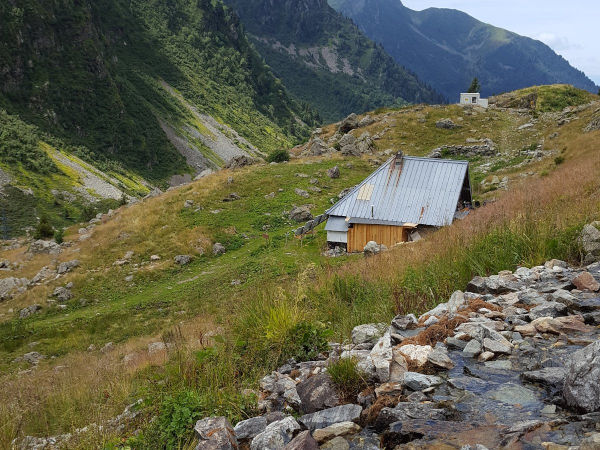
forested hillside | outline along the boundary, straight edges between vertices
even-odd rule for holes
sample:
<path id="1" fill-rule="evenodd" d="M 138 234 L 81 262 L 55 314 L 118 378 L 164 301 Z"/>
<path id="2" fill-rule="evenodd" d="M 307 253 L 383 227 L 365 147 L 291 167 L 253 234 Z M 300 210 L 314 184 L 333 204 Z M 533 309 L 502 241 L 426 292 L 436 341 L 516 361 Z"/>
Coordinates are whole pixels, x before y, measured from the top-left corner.
<path id="1" fill-rule="evenodd" d="M 266 151 L 291 144 L 307 133 L 307 124 L 317 119 L 308 109 L 290 100 L 284 89 L 249 45 L 235 15 L 218 1 L 175 0 L 168 2 L 156 0 L 50 0 L 10 0 L 0 5 L 2 24 L 0 31 L 0 107 L 79 148 L 79 154 L 97 163 L 115 161 L 153 181 L 163 180 L 172 174 L 186 172 L 186 163 L 162 131 L 160 120 L 175 124 L 185 120 L 186 112 L 161 86 L 158 80 L 163 80 L 183 94 L 193 107 L 230 126 L 255 145 Z"/>
<path id="2" fill-rule="evenodd" d="M 400 64 L 415 72 L 420 78 L 448 97 L 451 102 L 458 101 L 458 95 L 467 89 L 472 78 L 477 76 L 481 82 L 482 94 L 487 96 L 535 85 L 566 83 L 596 93 L 598 88 L 584 73 L 571 66 L 567 61 L 542 42 L 484 23 L 460 11 L 440 8 L 430 8 L 419 12 L 404 7 L 400 0 L 329 0 L 330 5 L 338 11 L 351 18 L 368 37 L 383 45 L 386 51 Z"/>
<path id="3" fill-rule="evenodd" d="M 241 17 L 257 49 L 295 97 L 314 106 L 326 121 L 336 120 L 353 112 L 360 112 L 386 105 L 399 105 L 411 102 L 441 103 L 445 99 L 406 69 L 395 63 L 382 47 L 369 40 L 353 23 L 336 12 L 323 0 L 289 0 L 274 2 L 266 0 L 226 0 Z"/>

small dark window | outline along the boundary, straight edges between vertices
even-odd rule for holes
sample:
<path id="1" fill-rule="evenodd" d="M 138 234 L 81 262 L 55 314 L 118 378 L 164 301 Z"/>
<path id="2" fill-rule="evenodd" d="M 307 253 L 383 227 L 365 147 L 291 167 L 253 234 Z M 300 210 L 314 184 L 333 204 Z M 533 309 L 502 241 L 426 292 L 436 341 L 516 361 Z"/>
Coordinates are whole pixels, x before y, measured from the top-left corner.
<path id="1" fill-rule="evenodd" d="M 477 97 L 472 97 L 472 103 L 477 103 Z"/>

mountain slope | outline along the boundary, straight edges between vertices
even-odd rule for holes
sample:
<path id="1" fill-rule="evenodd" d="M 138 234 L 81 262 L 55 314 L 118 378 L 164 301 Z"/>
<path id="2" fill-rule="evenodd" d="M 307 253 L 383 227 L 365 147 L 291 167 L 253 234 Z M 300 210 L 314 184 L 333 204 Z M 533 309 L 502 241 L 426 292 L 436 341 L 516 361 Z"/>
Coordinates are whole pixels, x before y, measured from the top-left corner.
<path id="1" fill-rule="evenodd" d="M 458 98 L 459 93 L 467 89 L 472 78 L 478 77 L 482 85 L 482 95 L 492 95 L 534 85 L 565 83 L 596 93 L 598 88 L 584 73 L 574 68 L 564 59 L 543 43 L 484 23 L 460 11 L 449 9 L 431 8 L 418 12 L 404 7 L 400 0 L 329 0 L 330 4 L 337 10 L 349 17 L 373 40 L 382 44 L 388 53 L 400 64 L 404 65 L 453 101 Z"/>
<path id="2" fill-rule="evenodd" d="M 295 97 L 314 106 L 326 121 L 336 120 L 352 112 L 361 112 L 381 106 L 409 102 L 421 102 L 438 103 L 445 100 L 403 67 L 396 64 L 382 48 L 368 39 L 349 21 L 333 10 L 325 0 L 280 1 L 262 0 L 226 0 L 240 16 L 256 47 L 276 74 Z"/>
<path id="3" fill-rule="evenodd" d="M 68 1 L 11 0 L 0 5 L 3 24 L 0 34 L 0 107 L 75 146 L 85 146 L 88 159 L 97 162 L 115 162 L 156 182 L 167 180 L 172 174 L 192 171 L 169 139 L 164 124 L 177 131 L 191 127 L 201 134 L 206 133 L 205 127 L 159 82 L 164 80 L 181 94 L 193 107 L 235 130 L 264 152 L 291 144 L 307 130 L 302 119 L 311 122 L 311 114 L 301 114 L 300 107 L 288 98 L 283 87 L 272 75 L 245 39 L 236 16 L 219 2 L 183 0 L 164 2 L 156 0 L 132 0 Z M 207 149 L 196 147 L 201 153 Z"/>

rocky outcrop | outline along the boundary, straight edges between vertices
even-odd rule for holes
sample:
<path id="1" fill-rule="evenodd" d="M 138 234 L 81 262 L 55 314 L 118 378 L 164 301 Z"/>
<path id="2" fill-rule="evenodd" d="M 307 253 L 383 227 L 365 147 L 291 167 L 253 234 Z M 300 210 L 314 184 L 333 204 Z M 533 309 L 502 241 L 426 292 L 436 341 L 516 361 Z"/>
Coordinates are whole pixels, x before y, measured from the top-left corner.
<path id="1" fill-rule="evenodd" d="M 437 121 L 436 122 L 436 128 L 441 129 L 452 129 L 459 128 L 460 126 L 448 118 L 444 118 Z"/>
<path id="2" fill-rule="evenodd" d="M 583 276 L 600 282 L 600 262 L 581 268 L 569 267 L 564 261 L 552 260 L 543 265 L 485 277 L 475 277 L 464 291 L 455 291 L 448 300 L 417 318 L 413 314 L 395 316 L 389 324 L 364 324 L 353 328 L 351 343 L 333 343 L 317 360 L 304 362 L 291 361 L 261 380 L 258 408 L 264 415 L 236 424 L 235 432 L 239 442 L 251 442 L 251 448 L 318 448 L 393 448 L 402 443 L 417 448 L 445 447 L 458 448 L 467 444 L 496 448 L 536 448 L 542 441 L 550 448 L 592 445 L 600 403 L 600 327 L 600 298 L 597 293 L 576 289 L 576 280 Z M 328 367 L 346 357 L 354 360 L 358 371 L 369 387 L 339 406 L 340 392 L 328 373 Z M 275 425 L 269 424 L 270 414 L 280 414 Z M 283 414 L 298 414 L 297 421 Z"/>
<path id="3" fill-rule="evenodd" d="M 225 417 L 212 417 L 200 420 L 196 422 L 194 429 L 195 434 L 199 441 L 196 450 L 208 449 L 221 450 L 238 450 L 238 443 L 233 428 L 229 422 Z"/>
<path id="4" fill-rule="evenodd" d="M 306 205 L 301 206 L 297 206 L 292 209 L 289 214 L 290 219 L 296 222 L 305 222 L 314 219 L 310 211 L 310 206 Z"/>
<path id="5" fill-rule="evenodd" d="M 590 224 L 585 225 L 580 235 L 580 239 L 584 252 L 584 263 L 589 264 L 600 261 L 600 221 L 597 221 Z"/>
<path id="6" fill-rule="evenodd" d="M 498 155 L 495 143 L 490 139 L 484 139 L 481 144 L 473 145 L 447 145 L 436 148 L 427 156 L 430 158 L 441 158 L 449 156 L 461 156 L 471 158 L 482 156 L 488 157 Z"/>

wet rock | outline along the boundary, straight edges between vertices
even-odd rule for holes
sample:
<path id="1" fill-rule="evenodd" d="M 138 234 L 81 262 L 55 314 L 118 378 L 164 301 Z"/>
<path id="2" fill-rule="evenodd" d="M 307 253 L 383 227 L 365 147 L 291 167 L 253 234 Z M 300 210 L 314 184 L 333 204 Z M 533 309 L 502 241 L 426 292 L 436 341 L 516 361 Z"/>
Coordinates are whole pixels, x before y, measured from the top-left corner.
<path id="1" fill-rule="evenodd" d="M 376 431 L 380 432 L 384 430 L 391 424 L 395 422 L 400 422 L 409 421 L 414 419 L 429 420 L 442 420 L 446 418 L 448 413 L 445 409 L 437 408 L 433 403 L 405 402 L 400 402 L 393 408 L 386 407 L 382 408 L 373 426 Z"/>
<path id="2" fill-rule="evenodd" d="M 334 407 L 339 404 L 339 397 L 337 393 L 336 387 L 333 383 L 328 373 L 320 373 L 309 378 L 297 384 L 296 389 L 301 402 L 300 407 L 302 413 L 307 414 L 321 410 Z"/>
<path id="3" fill-rule="evenodd" d="M 482 346 L 480 342 L 475 339 L 473 339 L 467 343 L 462 352 L 464 356 L 473 358 L 478 356 L 481 352 L 482 350 Z"/>
<path id="4" fill-rule="evenodd" d="M 284 447 L 284 450 L 318 450 L 319 446 L 315 439 L 311 436 L 310 431 L 306 430 L 301 432 L 290 442 Z"/>
<path id="5" fill-rule="evenodd" d="M 343 422 L 358 422 L 362 410 L 362 406 L 351 404 L 338 406 L 302 416 L 299 418 L 299 422 L 311 430 L 314 430 L 327 427 L 336 423 Z"/>
<path id="6" fill-rule="evenodd" d="M 342 437 L 354 434 L 360 432 L 361 428 L 360 426 L 353 422 L 340 422 L 342 423 L 337 423 L 322 429 L 318 429 L 313 432 L 314 439 L 318 442 L 325 442 L 330 440 L 339 436 Z"/>
<path id="7" fill-rule="evenodd" d="M 67 262 L 63 262 L 59 264 L 57 268 L 57 272 L 59 275 L 64 274 L 69 272 L 80 265 L 80 261 L 75 259 Z"/>
<path id="8" fill-rule="evenodd" d="M 573 279 L 573 283 L 579 290 L 586 291 L 590 291 L 595 292 L 600 290 L 600 284 L 595 279 L 589 272 L 583 272 Z"/>
<path id="9" fill-rule="evenodd" d="M 524 372 L 522 375 L 523 379 L 530 382 L 540 384 L 551 388 L 555 391 L 562 389 L 563 384 L 566 376 L 566 372 L 565 368 L 559 367 L 546 367 L 541 369 L 532 371 Z"/>
<path id="10" fill-rule="evenodd" d="M 179 265 L 185 265 L 189 264 L 192 260 L 192 256 L 190 255 L 178 255 L 174 257 L 174 259 L 175 263 Z"/>
<path id="11" fill-rule="evenodd" d="M 196 450 L 206 449 L 225 450 L 237 450 L 238 443 L 231 425 L 225 417 L 211 417 L 197 421 L 194 428 L 195 434 L 199 441 Z"/>
<path id="12" fill-rule="evenodd" d="M 496 354 L 511 354 L 511 346 L 503 342 L 496 341 L 489 338 L 485 338 L 483 342 L 483 348 L 488 351 L 492 352 Z"/>
<path id="13" fill-rule="evenodd" d="M 600 339 L 573 354 L 566 367 L 567 373 L 564 386 L 563 395 L 565 401 L 567 405 L 573 408 L 587 412 L 591 412 L 600 411 L 600 383 L 597 381 L 600 380 Z"/>
<path id="14" fill-rule="evenodd" d="M 296 433 L 301 430 L 301 427 L 293 417 L 289 416 L 281 420 L 270 424 L 269 424 L 262 433 L 258 434 L 252 441 L 250 446 L 251 450 L 281 450 L 291 441 Z"/>
<path id="15" fill-rule="evenodd" d="M 427 357 L 427 361 L 434 366 L 439 368 L 448 370 L 454 367 L 455 365 L 448 355 L 446 348 L 442 346 L 437 346 Z"/>
<path id="16" fill-rule="evenodd" d="M 289 218 L 296 222 L 305 222 L 314 218 L 310 211 L 310 207 L 307 205 L 302 206 L 297 206 L 292 209 L 289 214 Z"/>
<path id="17" fill-rule="evenodd" d="M 385 324 L 377 324 L 373 323 L 371 324 L 367 324 L 356 326 L 352 331 L 352 342 L 355 344 L 373 343 L 374 344 L 382 337 L 385 332 Z"/>
<path id="18" fill-rule="evenodd" d="M 432 375 L 425 375 L 420 373 L 412 372 L 406 372 L 404 375 L 404 385 L 410 389 L 414 391 L 422 391 L 431 387 L 439 385 L 443 383 L 443 380 L 439 377 Z"/>
<path id="19" fill-rule="evenodd" d="M 459 349 L 461 350 L 465 348 L 468 342 L 457 338 L 455 337 L 448 337 L 446 340 L 446 344 L 448 348 L 455 349 Z"/>
<path id="20" fill-rule="evenodd" d="M 234 430 L 236 438 L 241 441 L 250 440 L 252 439 L 265 430 L 267 426 L 267 421 L 266 417 L 262 416 L 258 416 L 245 420 L 239 422 L 235 425 Z"/>

